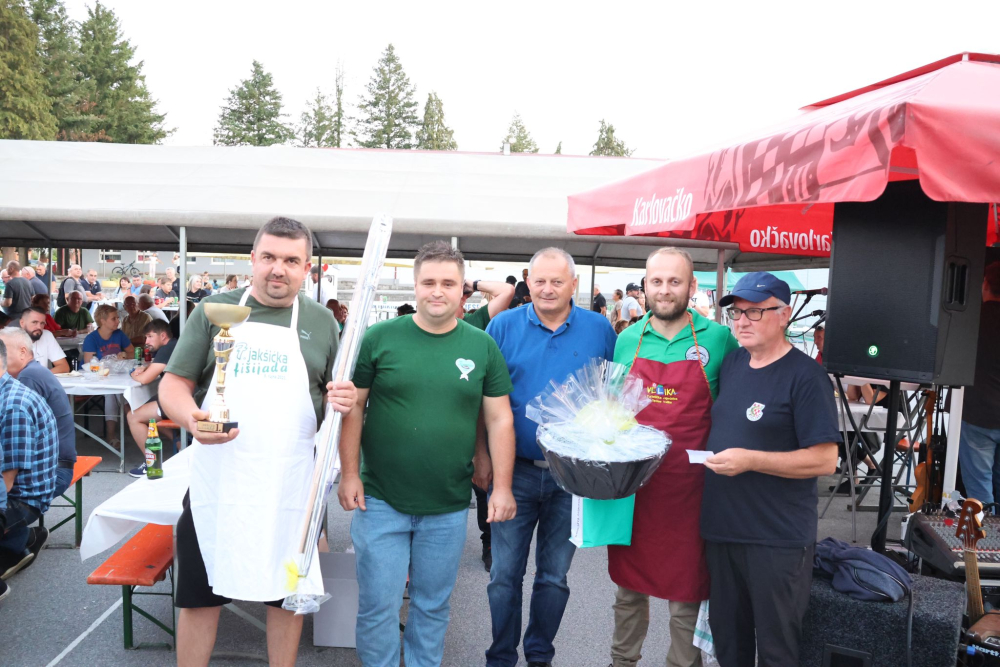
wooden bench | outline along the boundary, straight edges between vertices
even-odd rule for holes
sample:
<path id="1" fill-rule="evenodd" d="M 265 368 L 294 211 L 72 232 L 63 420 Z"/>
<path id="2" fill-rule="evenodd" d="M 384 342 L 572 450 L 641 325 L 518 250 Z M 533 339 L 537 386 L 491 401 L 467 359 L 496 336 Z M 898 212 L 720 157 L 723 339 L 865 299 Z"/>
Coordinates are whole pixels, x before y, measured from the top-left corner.
<path id="1" fill-rule="evenodd" d="M 83 527 L 83 511 L 82 478 L 89 475 L 102 461 L 102 456 L 78 456 L 73 469 L 73 475 L 69 487 L 75 486 L 75 500 L 70 498 L 65 493 L 60 497 L 70 504 L 51 504 L 50 507 L 73 508 L 74 512 L 52 527 L 50 533 L 75 518 L 75 536 L 74 547 L 79 548 L 81 543 Z M 44 514 L 39 519 L 39 526 L 44 526 Z"/>
<path id="2" fill-rule="evenodd" d="M 139 648 L 133 645 L 133 610 L 148 619 L 172 637 L 176 634 L 173 625 L 173 576 L 171 567 L 173 562 L 173 526 L 148 524 L 121 547 L 91 574 L 87 577 L 87 583 L 94 585 L 118 585 L 122 586 L 124 641 L 125 649 Z M 169 596 L 171 600 L 171 628 L 166 625 L 133 603 L 133 595 L 150 595 Z M 150 587 L 164 579 L 170 571 L 171 593 L 135 592 L 137 586 Z"/>
<path id="3" fill-rule="evenodd" d="M 173 453 L 176 454 L 180 449 L 180 436 L 181 426 L 169 419 L 162 419 L 156 422 L 159 429 L 171 429 L 173 433 L 172 437 L 173 449 Z"/>

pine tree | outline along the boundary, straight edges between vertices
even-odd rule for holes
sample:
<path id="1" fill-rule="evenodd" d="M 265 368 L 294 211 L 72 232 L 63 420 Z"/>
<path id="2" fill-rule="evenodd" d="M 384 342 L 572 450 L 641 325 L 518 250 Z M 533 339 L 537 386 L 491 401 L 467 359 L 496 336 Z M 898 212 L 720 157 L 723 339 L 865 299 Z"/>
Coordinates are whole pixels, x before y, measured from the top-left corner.
<path id="1" fill-rule="evenodd" d="M 123 143 L 146 144 L 158 143 L 171 133 L 164 127 L 165 115 L 155 111 L 156 102 L 149 93 L 142 73 L 143 61 L 132 64 L 136 48 L 123 36 L 119 21 L 113 12 L 97 1 L 92 8 L 88 8 L 88 17 L 80 27 L 81 72 L 93 95 L 87 111 L 91 116 L 92 125 L 85 139 Z"/>
<path id="2" fill-rule="evenodd" d="M 361 146 L 369 148 L 410 149 L 414 147 L 413 135 L 419 123 L 416 112 L 418 104 L 414 99 L 415 89 L 405 72 L 392 44 L 389 44 L 376 65 L 367 87 L 367 95 L 360 98 L 358 106 L 361 115 L 358 120 L 358 142 Z"/>
<path id="3" fill-rule="evenodd" d="M 315 97 L 306 104 L 306 110 L 300 115 L 300 124 L 298 130 L 298 137 L 300 144 L 304 147 L 328 147 L 333 145 L 333 133 L 334 113 L 325 95 L 317 88 Z"/>
<path id="4" fill-rule="evenodd" d="M 501 144 L 501 151 L 503 148 L 503 144 L 509 143 L 511 153 L 537 153 L 539 149 L 537 145 L 526 128 L 519 114 L 515 113 L 509 127 L 506 135 Z"/>
<path id="5" fill-rule="evenodd" d="M 562 142 L 560 141 L 557 146 L 555 153 L 556 155 L 562 154 Z"/>
<path id="6" fill-rule="evenodd" d="M 274 87 L 272 75 L 264 70 L 263 65 L 254 59 L 251 77 L 240 82 L 239 86 L 229 91 L 229 96 L 221 110 L 215 130 L 213 142 L 220 145 L 234 146 L 238 145 L 265 146 L 286 143 L 294 138 L 294 132 L 281 120 L 286 116 L 282 112 L 282 97 L 279 91 Z"/>
<path id="7" fill-rule="evenodd" d="M 87 112 L 93 105 L 89 99 L 91 95 L 80 71 L 81 54 L 77 35 L 79 26 L 69 18 L 62 0 L 30 0 L 31 18 L 38 27 L 39 35 L 38 52 L 42 62 L 42 73 L 46 80 L 46 92 L 52 103 L 52 111 L 57 123 L 57 138 L 61 140 L 86 140 L 90 135 L 89 128 L 94 118 Z"/>
<path id="8" fill-rule="evenodd" d="M 457 150 L 457 144 L 453 137 L 453 130 L 445 124 L 443 106 L 442 102 L 435 92 L 431 92 L 425 105 L 423 124 L 416 135 L 418 149 L 431 150 Z"/>
<path id="9" fill-rule="evenodd" d="M 603 118 L 600 122 L 599 135 L 597 140 L 590 155 L 595 156 L 608 156 L 629 157 L 634 151 L 634 149 L 629 149 L 623 141 L 615 137 L 615 130 L 613 125 L 607 123 Z"/>
<path id="10" fill-rule="evenodd" d="M 51 112 L 51 102 L 46 93 L 46 86 L 42 71 L 42 63 L 37 51 L 38 36 L 37 27 L 30 19 L 26 8 L 21 0 L 0 0 L 0 138 L 15 139 L 52 140 L 56 134 L 56 121 Z"/>
<path id="11" fill-rule="evenodd" d="M 335 76 L 334 103 L 331 136 L 331 146 L 341 148 L 344 135 L 345 125 L 346 115 L 345 117 L 343 98 L 344 92 L 344 71 L 341 63 L 338 61 Z"/>

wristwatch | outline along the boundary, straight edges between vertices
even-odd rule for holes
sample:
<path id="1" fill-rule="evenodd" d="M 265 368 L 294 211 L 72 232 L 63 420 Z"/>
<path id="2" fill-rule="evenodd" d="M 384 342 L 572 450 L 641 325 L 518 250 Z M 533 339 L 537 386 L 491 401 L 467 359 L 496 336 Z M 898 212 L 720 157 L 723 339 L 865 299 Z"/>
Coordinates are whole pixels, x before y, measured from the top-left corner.
<path id="1" fill-rule="evenodd" d="M 478 292 L 478 285 L 480 281 L 478 280 L 474 280 L 472 284 L 473 290 L 474 292 Z"/>

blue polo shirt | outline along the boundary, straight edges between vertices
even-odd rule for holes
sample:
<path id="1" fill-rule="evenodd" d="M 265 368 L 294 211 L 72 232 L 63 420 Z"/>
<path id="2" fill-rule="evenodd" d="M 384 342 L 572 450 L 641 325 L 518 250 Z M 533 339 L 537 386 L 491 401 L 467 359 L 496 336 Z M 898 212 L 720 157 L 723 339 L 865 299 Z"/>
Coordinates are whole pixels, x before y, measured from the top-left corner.
<path id="1" fill-rule="evenodd" d="M 486 332 L 494 338 L 506 362 L 513 385 L 513 391 L 510 396 L 515 426 L 517 456 L 537 460 L 545 459 L 536 441 L 537 424 L 525 416 L 525 406 L 543 391 L 550 381 L 561 383 L 570 375 L 584 366 L 593 358 L 613 360 L 616 336 L 611 325 L 604 315 L 572 306 L 568 320 L 553 332 L 538 319 L 533 303 L 522 307 L 502 312 L 488 324 Z"/>

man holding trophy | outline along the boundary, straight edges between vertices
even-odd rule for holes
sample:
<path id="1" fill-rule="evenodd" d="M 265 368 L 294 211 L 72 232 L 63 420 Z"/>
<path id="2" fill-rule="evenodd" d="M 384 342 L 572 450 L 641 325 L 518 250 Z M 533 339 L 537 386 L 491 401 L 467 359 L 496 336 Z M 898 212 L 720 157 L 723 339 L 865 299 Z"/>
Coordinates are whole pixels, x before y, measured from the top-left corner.
<path id="1" fill-rule="evenodd" d="M 281 608 L 282 599 L 289 594 L 286 566 L 292 560 L 307 512 L 307 495 L 312 477 L 315 435 L 323 414 L 325 397 L 337 411 L 348 413 L 358 398 L 352 382 L 330 383 L 331 371 L 338 347 L 338 329 L 330 311 L 298 292 L 311 267 L 312 235 L 300 222 L 280 217 L 267 222 L 258 232 L 251 255 L 253 286 L 207 297 L 191 316 L 166 369 L 158 396 L 164 413 L 191 432 L 202 445 L 193 453 L 190 487 L 176 531 L 177 606 L 181 608 L 177 629 L 178 664 L 182 666 L 208 665 L 215 640 L 221 606 L 235 599 L 266 602 L 269 664 L 294 665 L 303 618 Z M 318 567 L 311 570 L 309 580 L 321 590 Z"/>

